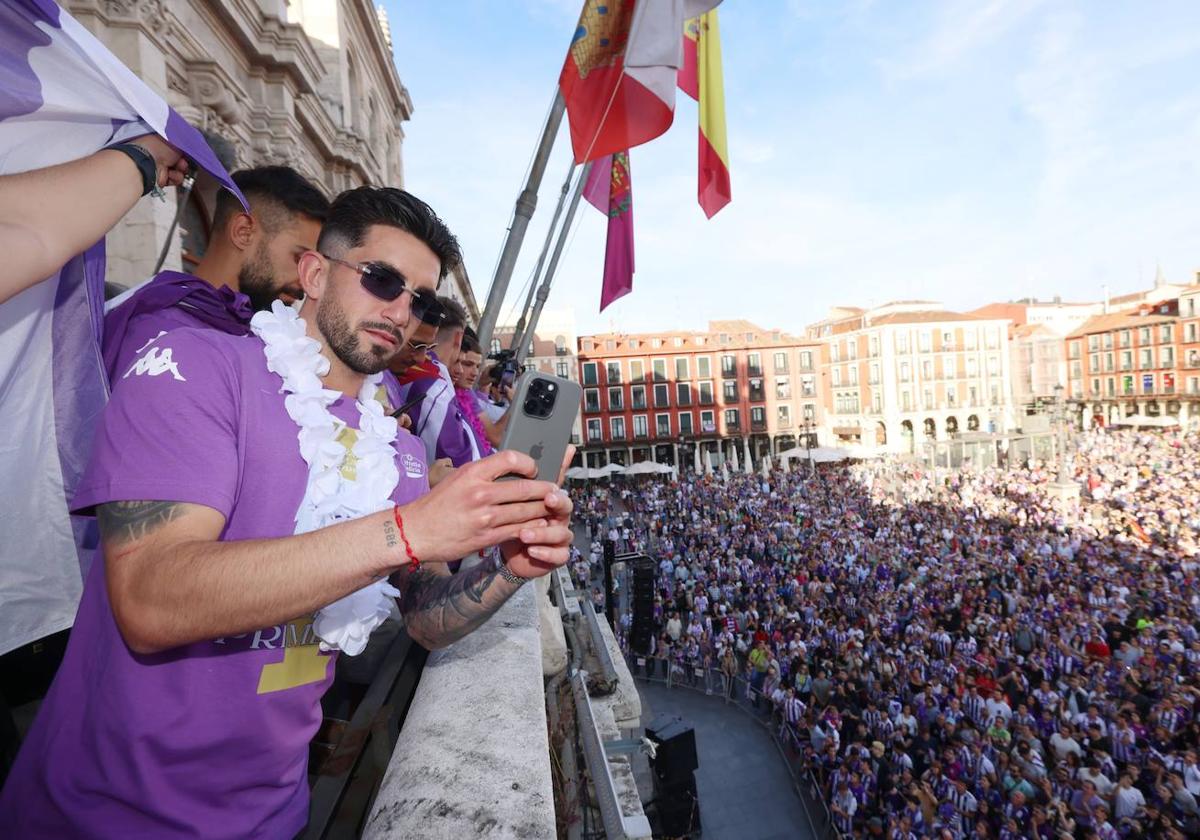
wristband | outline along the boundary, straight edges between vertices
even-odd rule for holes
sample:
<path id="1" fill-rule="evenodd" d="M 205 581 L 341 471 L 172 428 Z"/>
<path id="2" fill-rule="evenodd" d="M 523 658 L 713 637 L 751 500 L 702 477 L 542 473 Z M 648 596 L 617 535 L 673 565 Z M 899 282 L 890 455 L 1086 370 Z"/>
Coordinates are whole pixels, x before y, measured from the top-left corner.
<path id="1" fill-rule="evenodd" d="M 143 196 L 158 190 L 158 166 L 153 156 L 142 146 L 132 143 L 121 143 L 106 147 L 109 150 L 117 151 L 126 155 L 135 163 L 142 177 Z"/>
<path id="2" fill-rule="evenodd" d="M 420 568 L 420 560 L 414 552 L 406 535 L 399 505 L 394 506 L 394 519 L 399 531 L 409 563 L 409 567 L 413 572 Z"/>

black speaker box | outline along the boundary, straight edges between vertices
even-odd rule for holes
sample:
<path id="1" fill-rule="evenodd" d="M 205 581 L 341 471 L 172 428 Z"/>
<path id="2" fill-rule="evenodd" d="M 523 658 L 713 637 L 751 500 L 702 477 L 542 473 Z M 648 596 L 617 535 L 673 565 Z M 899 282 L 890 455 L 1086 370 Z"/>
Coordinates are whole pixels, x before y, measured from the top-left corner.
<path id="1" fill-rule="evenodd" d="M 700 812 L 696 787 L 693 775 L 689 773 L 686 780 L 668 789 L 660 789 L 657 794 L 656 801 L 659 816 L 661 835 L 669 837 L 678 837 L 689 836 L 701 830 Z"/>
<path id="2" fill-rule="evenodd" d="M 677 718 L 665 723 L 660 717 L 651 722 L 654 728 L 646 727 L 646 736 L 657 744 L 656 755 L 650 762 L 655 774 L 660 782 L 669 787 L 687 780 L 699 766 L 695 743 L 694 728 Z"/>

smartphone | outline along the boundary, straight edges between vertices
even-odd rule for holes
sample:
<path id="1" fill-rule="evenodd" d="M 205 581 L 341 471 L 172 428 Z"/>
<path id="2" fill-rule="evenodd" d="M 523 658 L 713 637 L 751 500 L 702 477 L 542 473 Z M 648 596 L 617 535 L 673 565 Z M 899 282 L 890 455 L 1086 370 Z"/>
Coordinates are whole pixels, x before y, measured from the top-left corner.
<path id="1" fill-rule="evenodd" d="M 581 404 L 582 390 L 579 383 L 535 371 L 528 371 L 519 378 L 510 411 L 515 413 L 509 418 L 500 450 L 512 449 L 528 454 L 538 465 L 537 479 L 557 483 L 560 469 L 569 443 L 573 425 Z"/>
<path id="2" fill-rule="evenodd" d="M 500 380 L 500 384 L 502 393 L 512 386 L 516 377 L 516 370 L 515 363 L 510 360 L 504 364 Z"/>

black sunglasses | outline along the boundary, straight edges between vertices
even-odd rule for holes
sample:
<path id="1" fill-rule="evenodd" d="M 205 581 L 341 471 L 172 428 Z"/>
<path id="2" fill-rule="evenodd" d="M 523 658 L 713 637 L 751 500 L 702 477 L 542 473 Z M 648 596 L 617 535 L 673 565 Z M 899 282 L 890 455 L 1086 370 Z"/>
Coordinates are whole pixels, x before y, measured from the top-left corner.
<path id="1" fill-rule="evenodd" d="M 444 318 L 445 312 L 435 293 L 424 289 L 416 290 L 410 288 L 402 275 L 390 267 L 372 262 L 355 264 L 326 254 L 321 255 L 328 260 L 346 267 L 358 273 L 362 287 L 369 293 L 384 301 L 394 301 L 407 290 L 412 296 L 412 313 L 418 320 L 431 325 L 439 325 Z"/>

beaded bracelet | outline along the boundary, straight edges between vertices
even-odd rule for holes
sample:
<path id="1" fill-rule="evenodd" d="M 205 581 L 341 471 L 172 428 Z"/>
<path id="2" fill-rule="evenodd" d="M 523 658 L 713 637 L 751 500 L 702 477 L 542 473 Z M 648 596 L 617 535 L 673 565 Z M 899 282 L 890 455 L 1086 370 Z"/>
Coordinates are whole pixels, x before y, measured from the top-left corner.
<path id="1" fill-rule="evenodd" d="M 407 556 L 410 562 L 409 566 L 412 571 L 416 571 L 420 565 L 420 560 L 414 552 L 406 535 L 399 505 L 394 506 L 394 519 L 398 528 L 405 550 Z"/>

